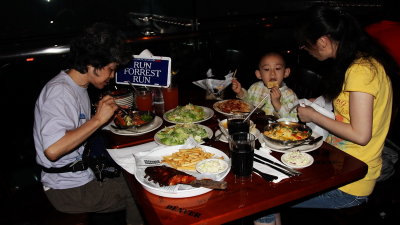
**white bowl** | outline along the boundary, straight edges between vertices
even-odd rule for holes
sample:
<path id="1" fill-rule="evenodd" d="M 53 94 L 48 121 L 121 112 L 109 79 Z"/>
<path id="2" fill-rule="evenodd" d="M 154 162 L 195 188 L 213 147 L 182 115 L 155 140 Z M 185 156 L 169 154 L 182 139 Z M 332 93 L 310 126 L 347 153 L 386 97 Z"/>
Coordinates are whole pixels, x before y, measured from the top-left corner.
<path id="1" fill-rule="evenodd" d="M 281 157 L 281 161 L 286 165 L 292 168 L 304 168 L 309 166 L 313 164 L 314 160 L 312 156 L 309 154 L 304 152 L 296 151 L 285 152 Z"/>
<path id="2" fill-rule="evenodd" d="M 228 164 L 225 160 L 213 158 L 211 159 L 206 159 L 201 161 L 196 164 L 196 169 L 200 174 L 209 175 L 214 175 L 222 173 L 228 169 Z"/>

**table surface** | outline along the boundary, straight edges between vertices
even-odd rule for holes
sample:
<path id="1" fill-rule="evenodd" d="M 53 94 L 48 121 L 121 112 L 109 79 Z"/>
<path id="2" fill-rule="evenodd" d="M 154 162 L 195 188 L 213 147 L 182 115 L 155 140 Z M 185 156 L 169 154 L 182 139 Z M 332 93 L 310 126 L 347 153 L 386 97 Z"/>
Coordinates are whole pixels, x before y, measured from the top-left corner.
<path id="1" fill-rule="evenodd" d="M 320 148 L 308 153 L 314 157 L 314 162 L 311 166 L 301 169 L 302 175 L 286 179 L 276 184 L 264 180 L 258 175 L 253 173 L 250 181 L 244 184 L 235 181 L 233 174 L 230 172 L 225 179 L 228 184 L 227 190 L 214 190 L 198 196 L 186 198 L 169 198 L 157 196 L 145 190 L 136 180 L 133 175 L 126 172 L 124 175 L 144 217 L 149 224 L 221 224 L 241 218 L 288 203 L 294 203 L 294 201 L 332 189 L 339 187 L 364 177 L 367 171 L 367 165 L 361 161 L 324 142 Z M 107 130 L 103 132 L 107 142 L 108 148 L 122 148 L 152 141 L 157 130 L 140 136 L 124 136 L 116 135 Z M 229 147 L 227 143 L 216 141 L 210 141 L 205 143 L 227 153 Z M 217 118 L 224 118 L 217 112 L 214 117 L 202 123 L 208 126 L 214 130 L 218 129 Z M 255 123 L 259 126 L 260 122 L 265 122 L 262 117 L 254 118 Z M 279 158 L 282 153 L 272 152 L 273 156 Z M 165 122 L 162 127 L 170 125 Z"/>

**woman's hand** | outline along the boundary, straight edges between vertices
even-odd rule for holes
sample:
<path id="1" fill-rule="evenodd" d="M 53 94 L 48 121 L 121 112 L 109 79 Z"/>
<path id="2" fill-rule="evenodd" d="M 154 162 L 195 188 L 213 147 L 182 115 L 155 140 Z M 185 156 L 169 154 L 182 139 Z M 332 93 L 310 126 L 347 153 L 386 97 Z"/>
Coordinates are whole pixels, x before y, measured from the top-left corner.
<path id="1" fill-rule="evenodd" d="M 300 106 L 298 106 L 297 109 L 297 114 L 299 118 L 302 122 L 314 122 L 313 120 L 313 116 L 318 112 L 313 108 L 309 106 L 304 106 L 306 107 Z"/>

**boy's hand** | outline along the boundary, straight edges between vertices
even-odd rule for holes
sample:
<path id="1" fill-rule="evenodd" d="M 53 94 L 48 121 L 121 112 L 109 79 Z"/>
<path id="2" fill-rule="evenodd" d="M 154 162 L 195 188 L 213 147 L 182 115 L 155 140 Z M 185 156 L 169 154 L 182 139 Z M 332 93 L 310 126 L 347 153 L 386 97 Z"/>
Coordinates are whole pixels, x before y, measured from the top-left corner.
<path id="1" fill-rule="evenodd" d="M 232 89 L 238 96 L 242 96 L 243 94 L 242 88 L 240 83 L 237 79 L 233 79 L 232 82 Z"/>
<path id="2" fill-rule="evenodd" d="M 275 111 L 279 111 L 281 107 L 280 99 L 281 97 L 281 93 L 279 89 L 279 87 L 272 87 L 274 88 L 270 89 L 271 102 L 275 109 Z"/>

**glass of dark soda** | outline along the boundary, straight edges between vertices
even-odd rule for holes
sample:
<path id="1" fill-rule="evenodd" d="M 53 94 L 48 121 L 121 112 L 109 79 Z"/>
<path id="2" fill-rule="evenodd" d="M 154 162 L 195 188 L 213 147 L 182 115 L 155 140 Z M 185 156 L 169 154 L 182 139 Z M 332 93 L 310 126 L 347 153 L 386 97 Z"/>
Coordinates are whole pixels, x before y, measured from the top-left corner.
<path id="1" fill-rule="evenodd" d="M 242 132 L 246 132 L 248 133 L 250 129 L 250 120 L 246 120 L 245 122 L 246 115 L 239 114 L 235 114 L 235 115 L 228 116 L 227 121 L 227 123 L 229 135 L 232 135 L 233 133 Z"/>
<path id="2" fill-rule="evenodd" d="M 232 134 L 229 141 L 231 161 L 231 169 L 235 176 L 235 178 L 248 178 L 252 174 L 253 166 L 254 149 L 256 137 L 252 134 L 247 132 L 237 132 Z"/>

